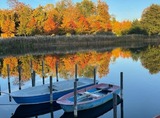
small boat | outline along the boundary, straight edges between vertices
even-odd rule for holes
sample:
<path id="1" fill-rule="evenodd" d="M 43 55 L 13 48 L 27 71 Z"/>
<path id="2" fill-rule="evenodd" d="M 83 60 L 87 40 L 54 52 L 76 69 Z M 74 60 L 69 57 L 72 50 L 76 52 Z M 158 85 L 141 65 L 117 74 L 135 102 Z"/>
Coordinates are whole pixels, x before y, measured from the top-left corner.
<path id="1" fill-rule="evenodd" d="M 113 93 L 119 94 L 120 91 L 120 87 L 118 86 L 109 84 L 101 83 L 102 84 L 97 84 L 92 86 L 81 89 L 77 91 L 77 110 L 80 111 L 90 109 L 96 107 L 105 103 L 113 98 Z M 59 98 L 56 102 L 59 104 L 60 104 L 61 108 L 66 112 L 73 112 L 74 110 L 74 92 L 67 94 Z"/>
<path id="2" fill-rule="evenodd" d="M 160 115 L 158 115 L 153 118 L 160 118 Z"/>
<path id="3" fill-rule="evenodd" d="M 86 110 L 78 111 L 78 115 L 77 118 L 97 118 L 108 112 L 113 109 L 113 99 L 110 100 L 103 104 L 93 108 Z M 64 114 L 59 118 L 74 118 L 74 113 L 72 112 L 64 112 Z M 117 105 L 122 104 L 122 102 L 123 102 L 119 96 L 118 94 L 117 97 Z"/>
<path id="4" fill-rule="evenodd" d="M 25 89 L 14 92 L 13 92 L 9 95 L 14 99 L 16 103 L 21 104 L 34 104 L 45 103 L 50 101 L 50 85 L 48 84 L 44 84 L 46 85 L 43 85 L 32 87 Z M 74 79 L 70 79 L 70 80 L 56 82 L 52 84 L 53 96 L 53 102 L 57 100 L 60 97 L 64 95 L 73 91 L 74 89 Z M 81 89 L 89 86 L 94 85 L 94 83 L 93 79 L 85 78 L 79 78 L 77 82 L 77 89 Z M 95 82 L 98 83 L 98 81 Z"/>

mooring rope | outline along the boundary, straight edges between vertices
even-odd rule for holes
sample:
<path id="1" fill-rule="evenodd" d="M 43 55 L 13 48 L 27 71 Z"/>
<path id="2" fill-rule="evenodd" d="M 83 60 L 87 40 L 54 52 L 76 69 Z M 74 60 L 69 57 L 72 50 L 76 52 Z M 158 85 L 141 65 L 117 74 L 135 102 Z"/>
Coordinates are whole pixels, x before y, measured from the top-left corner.
<path id="1" fill-rule="evenodd" d="M 6 94 L 10 96 L 10 93 L 5 92 L 1 91 L 0 92 L 1 93 L 2 93 Z"/>

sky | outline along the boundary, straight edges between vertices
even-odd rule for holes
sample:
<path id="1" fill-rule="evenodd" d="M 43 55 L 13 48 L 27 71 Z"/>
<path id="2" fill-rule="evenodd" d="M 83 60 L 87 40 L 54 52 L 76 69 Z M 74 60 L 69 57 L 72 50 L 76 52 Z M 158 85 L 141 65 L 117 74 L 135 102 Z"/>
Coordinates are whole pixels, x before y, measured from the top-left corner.
<path id="1" fill-rule="evenodd" d="M 142 13 L 144 9 L 148 7 L 152 4 L 159 4 L 160 6 L 160 0 L 102 0 L 104 1 L 108 4 L 109 8 L 109 13 L 112 15 L 119 21 L 127 20 L 131 20 L 140 19 Z M 54 4 L 58 1 L 60 0 L 18 0 L 21 2 L 26 3 L 24 4 L 29 4 L 32 8 L 36 8 L 37 7 L 40 5 L 45 6 L 45 5 L 50 3 Z M 0 9 L 4 9 L 9 8 L 8 3 L 7 5 L 7 0 L 0 0 Z M 71 0 L 76 3 L 76 2 L 80 2 L 83 0 Z M 95 2 L 98 0 L 93 0 L 91 1 Z"/>

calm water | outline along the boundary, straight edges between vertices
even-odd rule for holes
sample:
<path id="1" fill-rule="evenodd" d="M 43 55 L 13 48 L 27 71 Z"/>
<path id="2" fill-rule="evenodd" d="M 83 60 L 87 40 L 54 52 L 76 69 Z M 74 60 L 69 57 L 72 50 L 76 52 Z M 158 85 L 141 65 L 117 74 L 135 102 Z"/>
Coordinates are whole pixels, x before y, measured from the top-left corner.
<path id="1" fill-rule="evenodd" d="M 30 55 L 17 57 L 7 57 L 1 60 L 1 64 L 0 68 L 1 74 L 0 83 L 1 87 L 1 91 L 8 93 L 8 87 L 7 64 L 9 64 L 10 70 L 11 92 L 19 90 L 18 73 L 17 69 L 19 64 L 22 68 L 22 89 L 27 88 L 32 86 L 30 78 L 31 66 L 31 60 L 32 62 L 32 68 L 36 73 L 36 86 L 42 84 L 42 60 L 44 60 L 45 83 L 49 83 L 49 76 L 51 75 L 55 78 L 54 81 L 56 81 L 55 68 L 55 62 L 58 61 L 59 63 L 59 79 L 63 81 L 66 78 L 74 78 L 74 66 L 77 62 L 78 66 L 78 77 L 83 76 L 93 78 L 93 68 L 97 66 L 97 78 L 100 82 L 109 83 L 119 85 L 120 83 L 120 72 L 123 72 L 124 76 L 124 100 L 123 104 L 124 118 L 152 118 L 160 113 L 160 75 L 160 47 L 148 47 L 143 49 L 133 50 L 124 50 L 120 48 L 117 48 L 111 51 L 101 52 L 95 52 L 97 51 L 90 52 L 62 55 L 44 55 L 34 56 Z M 68 118 L 72 117 L 72 114 L 67 114 L 61 109 L 51 107 L 47 104 L 40 105 L 36 106 L 21 106 L 16 104 L 12 98 L 10 103 L 9 101 L 9 97 L 3 93 L 0 97 L 0 118 L 9 118 L 13 115 L 21 115 L 26 113 L 26 116 L 30 117 L 28 116 L 43 118 L 47 118 L 51 117 L 58 118 Z M 79 113 L 81 117 L 87 116 L 88 118 L 93 116 L 101 118 L 113 118 L 113 109 L 109 110 L 109 104 L 91 110 Z M 122 117 L 121 116 L 121 105 L 118 105 L 118 118 Z M 50 112 L 54 109 L 57 111 Z"/>

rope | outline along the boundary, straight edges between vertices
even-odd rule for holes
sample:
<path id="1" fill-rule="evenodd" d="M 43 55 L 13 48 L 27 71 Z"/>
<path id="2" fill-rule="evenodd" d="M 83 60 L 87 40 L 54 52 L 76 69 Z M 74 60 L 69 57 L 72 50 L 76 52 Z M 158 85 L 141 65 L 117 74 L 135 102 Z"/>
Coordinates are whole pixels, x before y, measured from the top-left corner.
<path id="1" fill-rule="evenodd" d="M 6 94 L 10 96 L 10 93 L 5 92 L 1 91 L 0 92 L 1 93 L 2 93 Z"/>

